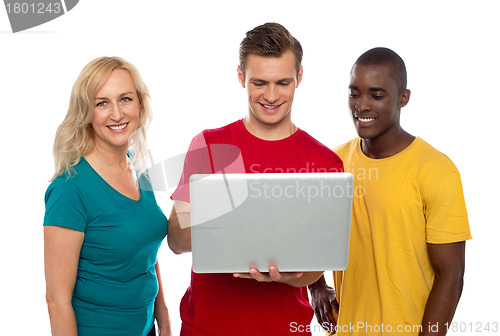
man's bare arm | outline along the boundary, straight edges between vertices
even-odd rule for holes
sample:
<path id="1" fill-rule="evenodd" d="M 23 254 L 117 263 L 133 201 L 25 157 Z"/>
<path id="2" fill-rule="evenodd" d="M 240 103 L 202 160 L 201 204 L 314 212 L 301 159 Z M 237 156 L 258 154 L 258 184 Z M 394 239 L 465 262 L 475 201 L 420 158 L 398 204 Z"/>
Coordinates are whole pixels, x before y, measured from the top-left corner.
<path id="1" fill-rule="evenodd" d="M 169 247 L 174 253 L 179 254 L 189 252 L 191 252 L 191 238 L 190 215 L 190 203 L 177 200 L 174 200 L 168 224 L 168 232 L 167 239 Z"/>
<path id="2" fill-rule="evenodd" d="M 428 251 L 430 260 L 435 272 L 435 277 L 433 286 L 429 296 L 427 302 L 422 322 L 422 331 L 419 336 L 441 336 L 446 334 L 447 328 L 451 322 L 462 292 L 465 258 L 465 242 L 458 242 L 447 244 L 428 244 Z"/>

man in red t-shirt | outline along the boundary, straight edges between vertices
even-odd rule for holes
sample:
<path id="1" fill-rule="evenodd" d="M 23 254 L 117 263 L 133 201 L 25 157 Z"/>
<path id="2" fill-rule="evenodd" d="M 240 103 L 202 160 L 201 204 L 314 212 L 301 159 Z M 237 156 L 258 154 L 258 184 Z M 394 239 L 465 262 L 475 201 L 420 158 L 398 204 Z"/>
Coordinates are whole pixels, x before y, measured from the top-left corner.
<path id="1" fill-rule="evenodd" d="M 291 109 L 295 91 L 302 79 L 302 49 L 299 42 L 282 26 L 276 23 L 267 23 L 248 31 L 240 46 L 240 64 L 238 68 L 239 83 L 248 91 L 249 114 L 244 118 L 221 128 L 203 131 L 193 139 L 185 161 L 183 173 L 178 187 L 171 197 L 174 201 L 168 228 L 168 245 L 176 253 L 191 252 L 189 177 L 195 173 L 263 173 L 296 172 L 343 172 L 343 164 L 337 155 L 301 129 L 297 128 L 291 120 Z M 321 276 L 322 272 L 280 273 L 276 268 L 271 266 L 268 273 L 262 273 L 252 268 L 245 274 L 192 274 L 191 283 L 182 300 L 180 310 L 182 322 L 181 336 L 197 335 L 310 335 L 310 323 L 314 313 L 309 303 L 306 286 L 314 282 Z"/>

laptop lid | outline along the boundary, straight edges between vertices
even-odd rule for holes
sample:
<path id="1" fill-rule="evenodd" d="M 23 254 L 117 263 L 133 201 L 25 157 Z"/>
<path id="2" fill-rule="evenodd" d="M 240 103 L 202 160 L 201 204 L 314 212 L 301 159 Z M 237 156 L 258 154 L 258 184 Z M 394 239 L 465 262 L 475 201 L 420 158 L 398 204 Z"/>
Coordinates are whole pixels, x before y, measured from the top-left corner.
<path id="1" fill-rule="evenodd" d="M 262 272 L 267 272 L 270 265 L 275 265 L 280 272 L 342 270 L 347 267 L 349 246 L 353 185 L 353 175 L 349 173 L 270 173 L 268 174 L 229 174 L 193 175 L 190 179 L 191 215 L 191 228 L 193 271 L 197 273 L 224 273 L 247 272 L 251 266 Z"/>

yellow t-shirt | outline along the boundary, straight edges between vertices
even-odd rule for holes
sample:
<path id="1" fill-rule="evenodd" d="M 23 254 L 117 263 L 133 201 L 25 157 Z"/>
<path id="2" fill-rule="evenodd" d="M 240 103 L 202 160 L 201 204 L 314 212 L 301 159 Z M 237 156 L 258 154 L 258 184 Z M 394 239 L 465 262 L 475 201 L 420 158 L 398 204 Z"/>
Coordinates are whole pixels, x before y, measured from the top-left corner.
<path id="1" fill-rule="evenodd" d="M 463 241 L 471 238 L 459 172 L 450 159 L 418 137 L 404 151 L 384 159 L 371 159 L 361 151 L 361 139 L 357 138 L 333 150 L 343 159 L 345 171 L 353 173 L 355 180 L 353 195 L 353 208 L 348 269 L 342 272 L 334 272 L 334 279 L 340 310 L 337 330 L 339 335 L 385 335 L 390 333 L 400 335 L 418 335 L 425 307 L 434 279 L 434 272 L 428 257 L 427 243 L 449 243 Z"/>

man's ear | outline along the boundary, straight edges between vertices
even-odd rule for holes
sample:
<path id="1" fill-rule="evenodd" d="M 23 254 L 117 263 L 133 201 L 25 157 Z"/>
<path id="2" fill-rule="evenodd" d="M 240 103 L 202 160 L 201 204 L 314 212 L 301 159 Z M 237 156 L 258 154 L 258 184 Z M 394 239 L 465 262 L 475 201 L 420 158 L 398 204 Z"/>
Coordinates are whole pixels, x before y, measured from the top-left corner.
<path id="1" fill-rule="evenodd" d="M 238 80 L 243 88 L 247 87 L 245 85 L 245 77 L 242 71 L 240 66 L 238 65 L 237 69 L 238 75 Z"/>
<path id="2" fill-rule="evenodd" d="M 301 65 L 300 70 L 300 71 L 297 77 L 297 81 L 296 88 L 298 87 L 302 80 L 303 74 L 303 68 Z"/>
<path id="3" fill-rule="evenodd" d="M 407 89 L 406 88 L 400 96 L 400 98 L 399 107 L 401 108 L 407 105 L 410 99 L 411 93 L 411 91 Z"/>

